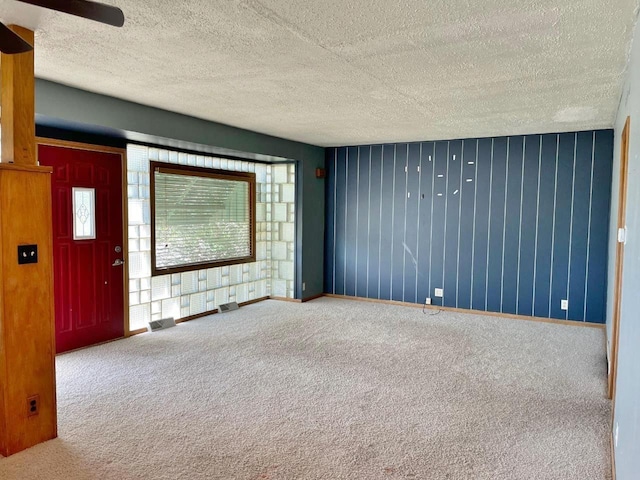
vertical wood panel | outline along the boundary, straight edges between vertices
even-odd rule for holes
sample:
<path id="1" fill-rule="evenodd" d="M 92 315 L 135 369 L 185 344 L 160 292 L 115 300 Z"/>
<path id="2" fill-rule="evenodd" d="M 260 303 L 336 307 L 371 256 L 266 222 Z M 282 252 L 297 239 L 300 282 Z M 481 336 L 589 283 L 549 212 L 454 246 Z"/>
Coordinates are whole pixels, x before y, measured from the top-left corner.
<path id="1" fill-rule="evenodd" d="M 591 322 L 604 322 L 607 227 L 612 160 L 613 140 L 611 131 L 599 131 L 370 146 L 328 149 L 329 181 L 327 191 L 327 292 L 420 303 L 431 296 L 433 303 L 447 306 Z M 434 297 L 436 287 L 444 289 L 444 299 Z M 561 300 L 569 300 L 569 311 L 561 311 Z"/>
<path id="2" fill-rule="evenodd" d="M 356 208 L 357 226 L 357 237 L 355 257 L 356 261 L 356 283 L 355 288 L 356 296 L 363 297 L 367 297 L 368 285 L 368 269 L 369 221 L 369 207 L 370 185 L 369 179 L 370 175 L 369 169 L 371 148 L 366 146 L 359 148 L 358 158 L 357 179 L 357 204 Z"/>

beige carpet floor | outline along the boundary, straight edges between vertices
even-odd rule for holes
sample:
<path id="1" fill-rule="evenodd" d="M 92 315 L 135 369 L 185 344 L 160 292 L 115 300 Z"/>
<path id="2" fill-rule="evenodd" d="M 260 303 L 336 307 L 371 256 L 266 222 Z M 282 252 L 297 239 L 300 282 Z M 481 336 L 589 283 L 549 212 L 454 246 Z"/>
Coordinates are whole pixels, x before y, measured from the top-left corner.
<path id="1" fill-rule="evenodd" d="M 259 480 L 300 479 L 544 479 L 581 480 L 610 478 L 608 423 L 611 409 L 606 398 L 603 330 L 444 312 L 434 316 L 424 315 L 421 309 L 324 298 L 304 304 L 269 301 L 187 323 L 166 331 L 142 335 L 58 357 L 59 438 L 0 461 L 1 480 L 138 479 L 236 479 Z"/>

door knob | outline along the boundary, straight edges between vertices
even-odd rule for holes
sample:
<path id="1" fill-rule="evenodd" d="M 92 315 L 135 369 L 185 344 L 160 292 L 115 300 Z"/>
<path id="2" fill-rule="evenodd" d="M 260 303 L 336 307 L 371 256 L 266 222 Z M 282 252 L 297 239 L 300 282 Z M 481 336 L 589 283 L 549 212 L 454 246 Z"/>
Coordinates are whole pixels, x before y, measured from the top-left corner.
<path id="1" fill-rule="evenodd" d="M 125 263 L 123 259 L 116 259 L 112 265 L 113 267 L 124 265 L 124 263 Z"/>

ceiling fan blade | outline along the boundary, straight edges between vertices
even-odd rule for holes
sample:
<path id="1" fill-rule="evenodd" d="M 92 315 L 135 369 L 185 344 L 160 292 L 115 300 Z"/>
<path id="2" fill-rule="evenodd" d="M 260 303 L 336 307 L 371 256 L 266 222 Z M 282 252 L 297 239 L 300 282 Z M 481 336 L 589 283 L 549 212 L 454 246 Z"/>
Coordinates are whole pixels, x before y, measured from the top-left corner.
<path id="1" fill-rule="evenodd" d="M 124 24 L 124 14 L 119 8 L 109 5 L 87 0 L 17 0 L 22 2 L 74 15 L 121 28 Z"/>
<path id="2" fill-rule="evenodd" d="M 33 50 L 32 46 L 18 35 L 8 28 L 4 24 L 0 23 L 0 51 L 6 54 L 15 54 L 27 52 Z"/>

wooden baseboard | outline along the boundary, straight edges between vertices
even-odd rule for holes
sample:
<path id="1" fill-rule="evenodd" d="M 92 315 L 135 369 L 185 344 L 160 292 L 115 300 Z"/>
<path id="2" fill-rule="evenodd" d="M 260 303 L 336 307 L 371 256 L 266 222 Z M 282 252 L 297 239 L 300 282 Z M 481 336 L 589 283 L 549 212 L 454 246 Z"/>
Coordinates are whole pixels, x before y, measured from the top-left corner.
<path id="1" fill-rule="evenodd" d="M 270 296 L 272 297 L 267 297 L 273 300 L 280 301 L 296 303 L 302 303 L 302 300 L 298 299 L 288 298 L 289 297 Z"/>
<path id="2" fill-rule="evenodd" d="M 616 468 L 615 451 L 613 434 L 613 430 L 611 430 L 610 435 L 610 442 L 611 460 L 611 464 L 612 480 L 616 480 Z"/>
<path id="3" fill-rule="evenodd" d="M 305 298 L 302 299 L 302 303 L 304 303 L 318 299 L 323 297 L 326 295 L 323 293 L 309 297 Z"/>
<path id="4" fill-rule="evenodd" d="M 538 317 L 527 316 L 477 310 L 465 309 L 432 305 L 425 305 L 413 303 L 389 300 L 372 299 L 363 297 L 349 296 L 324 293 L 323 296 L 334 298 L 385 304 L 419 308 L 426 308 L 432 310 L 438 310 L 457 313 L 480 315 L 529 321 L 579 327 L 593 328 L 600 329 L 605 329 L 607 325 L 601 324 L 554 319 Z"/>

